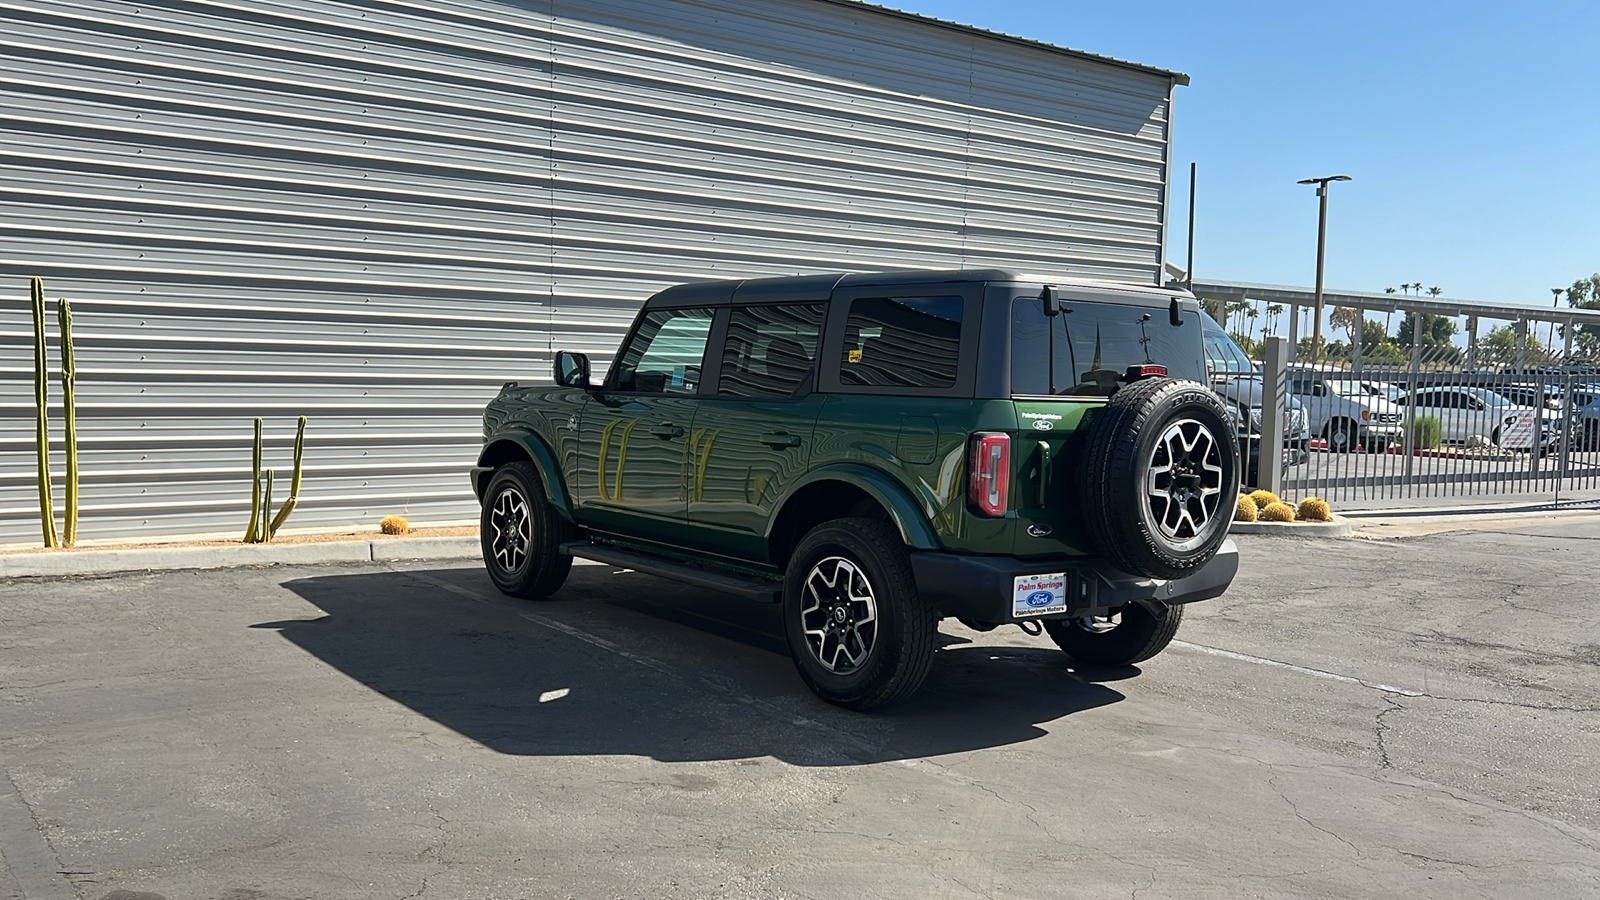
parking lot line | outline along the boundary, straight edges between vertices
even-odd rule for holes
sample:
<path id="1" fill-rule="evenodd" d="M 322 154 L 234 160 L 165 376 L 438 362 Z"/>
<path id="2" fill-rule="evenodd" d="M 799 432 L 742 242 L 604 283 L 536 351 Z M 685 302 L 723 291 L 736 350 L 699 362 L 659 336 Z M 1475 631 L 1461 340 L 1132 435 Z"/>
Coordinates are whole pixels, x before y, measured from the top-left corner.
<path id="1" fill-rule="evenodd" d="M 1427 696 L 1422 692 L 1369 681 L 1351 676 L 1306 667 L 1270 659 L 1182 641 L 1174 640 L 1169 646 L 1248 663 L 1289 670 L 1304 675 L 1356 685 L 1384 692 L 1410 697 Z"/>

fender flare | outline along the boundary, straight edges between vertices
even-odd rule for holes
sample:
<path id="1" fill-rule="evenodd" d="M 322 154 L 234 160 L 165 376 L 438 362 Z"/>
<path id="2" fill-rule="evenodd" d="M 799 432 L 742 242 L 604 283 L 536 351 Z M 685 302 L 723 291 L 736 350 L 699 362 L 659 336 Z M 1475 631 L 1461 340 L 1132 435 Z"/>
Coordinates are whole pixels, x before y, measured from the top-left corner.
<path id="1" fill-rule="evenodd" d="M 811 471 L 793 485 L 785 494 L 776 508 L 778 512 L 768 523 L 766 538 L 770 541 L 773 537 L 773 528 L 792 497 L 810 485 L 826 481 L 837 481 L 852 485 L 866 493 L 879 503 L 888 513 L 907 546 L 914 550 L 935 551 L 942 549 L 940 542 L 926 515 L 911 495 L 892 477 L 869 466 L 853 463 L 838 463 Z"/>
<path id="2" fill-rule="evenodd" d="M 497 433 L 486 440 L 478 459 L 478 466 L 474 471 L 474 486 L 481 502 L 491 470 L 484 465 L 497 447 L 511 446 L 521 451 L 539 471 L 546 499 L 560 516 L 567 521 L 575 521 L 571 502 L 560 467 L 553 452 L 541 438 L 526 430 L 512 430 Z"/>

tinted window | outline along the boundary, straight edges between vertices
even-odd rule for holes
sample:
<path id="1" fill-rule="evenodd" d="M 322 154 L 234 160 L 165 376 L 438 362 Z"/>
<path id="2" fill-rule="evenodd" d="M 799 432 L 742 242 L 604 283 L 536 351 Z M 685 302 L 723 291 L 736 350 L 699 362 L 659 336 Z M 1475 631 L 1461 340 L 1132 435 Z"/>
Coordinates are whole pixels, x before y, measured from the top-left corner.
<path id="1" fill-rule="evenodd" d="M 1167 310 L 1102 303 L 1062 301 L 1060 315 L 1047 318 L 1038 295 L 1015 298 L 1012 305 L 1012 394 L 1110 395 L 1118 386 L 1128 367 L 1141 364 L 1165 365 L 1171 377 L 1206 382 L 1198 315 L 1186 313 L 1180 326 L 1172 326 Z M 1247 361 L 1233 360 L 1232 367 L 1218 371 L 1252 371 Z"/>
<path id="2" fill-rule="evenodd" d="M 707 309 L 654 310 L 647 314 L 625 350 L 619 357 L 611 390 L 647 393 L 692 394 L 698 391 L 705 348 L 712 320 L 712 311 Z"/>
<path id="3" fill-rule="evenodd" d="M 873 387 L 944 388 L 955 385 L 961 338 L 963 299 L 957 296 L 905 298 L 862 298 L 852 301 L 848 318 L 840 371 L 841 384 Z"/>
<path id="4" fill-rule="evenodd" d="M 1204 346 L 1208 371 L 1214 375 L 1254 374 L 1254 365 L 1245 352 L 1218 326 L 1204 329 Z"/>
<path id="5" fill-rule="evenodd" d="M 821 304 L 787 304 L 761 307 L 737 307 L 732 310 L 722 358 L 718 391 L 722 395 L 736 397 L 787 397 L 796 393 L 812 373 L 825 306 Z"/>

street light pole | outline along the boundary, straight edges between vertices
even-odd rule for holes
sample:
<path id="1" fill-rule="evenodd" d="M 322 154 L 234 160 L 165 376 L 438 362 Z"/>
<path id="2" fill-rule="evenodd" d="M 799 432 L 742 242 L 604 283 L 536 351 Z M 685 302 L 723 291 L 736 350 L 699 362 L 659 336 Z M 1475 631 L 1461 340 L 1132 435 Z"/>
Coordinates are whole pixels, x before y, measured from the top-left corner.
<path id="1" fill-rule="evenodd" d="M 1556 322 L 1552 318 L 1547 347 L 1548 351 L 1553 354 L 1554 350 L 1554 342 L 1556 327 Z M 1554 299 L 1552 308 L 1559 309 L 1560 296 L 1563 291 L 1563 288 L 1551 288 Z M 1560 362 L 1565 365 L 1566 360 L 1562 359 Z"/>
<path id="2" fill-rule="evenodd" d="M 1337 175 L 1325 177 L 1299 180 L 1298 184 L 1316 184 L 1319 201 L 1319 219 L 1315 286 L 1312 358 L 1312 365 L 1320 363 L 1322 321 L 1324 305 L 1324 270 L 1328 183 L 1335 181 L 1347 181 L 1352 180 L 1349 176 Z"/>

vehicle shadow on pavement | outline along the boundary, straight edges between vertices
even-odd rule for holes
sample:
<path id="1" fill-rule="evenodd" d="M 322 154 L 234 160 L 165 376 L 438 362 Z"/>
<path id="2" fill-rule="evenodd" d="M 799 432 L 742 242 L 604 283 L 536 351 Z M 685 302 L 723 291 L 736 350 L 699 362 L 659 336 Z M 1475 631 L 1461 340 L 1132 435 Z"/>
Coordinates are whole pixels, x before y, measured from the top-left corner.
<path id="1" fill-rule="evenodd" d="M 946 637 L 921 692 L 899 705 L 866 714 L 839 710 L 811 696 L 795 673 L 783 639 L 780 610 L 639 574 L 582 566 L 554 599 L 530 604 L 497 596 L 480 570 L 385 571 L 295 579 L 283 585 L 327 614 L 250 626 L 274 630 L 312 656 L 378 693 L 497 752 L 518 755 L 641 755 L 664 761 L 740 759 L 771 756 L 799 765 L 838 766 L 960 752 L 1027 741 L 1045 735 L 1043 724 L 1121 700 L 1122 693 L 1072 675 L 1067 657 L 1054 649 L 1005 646 Z M 491 600 L 483 603 L 440 586 L 439 581 Z"/>

